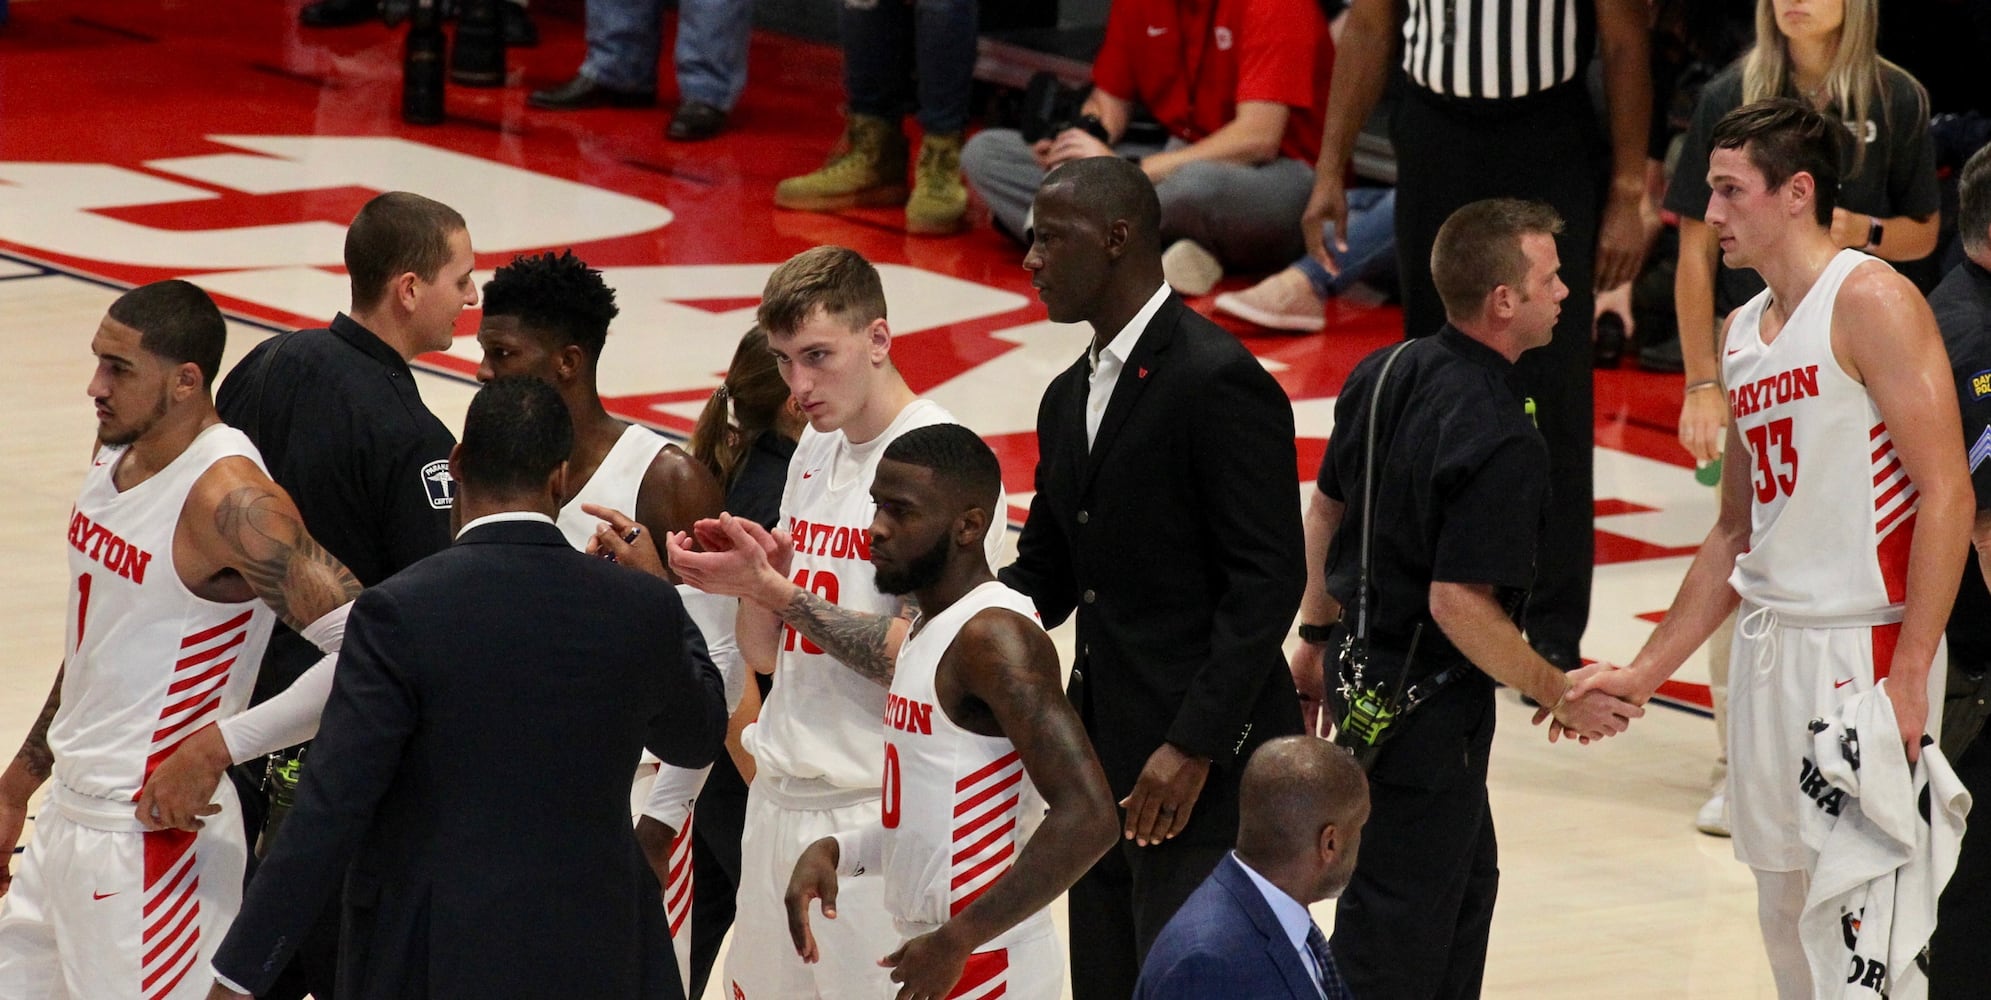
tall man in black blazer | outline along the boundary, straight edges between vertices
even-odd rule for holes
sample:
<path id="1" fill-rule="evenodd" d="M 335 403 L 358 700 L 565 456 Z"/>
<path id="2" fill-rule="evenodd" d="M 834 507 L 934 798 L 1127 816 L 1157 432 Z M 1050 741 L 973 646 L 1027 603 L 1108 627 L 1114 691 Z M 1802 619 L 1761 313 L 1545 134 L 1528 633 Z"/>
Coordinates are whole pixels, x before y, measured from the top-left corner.
<path id="1" fill-rule="evenodd" d="M 1287 395 L 1235 338 L 1186 307 L 1164 284 L 1160 260 L 1158 199 L 1142 171 L 1129 161 L 1103 157 L 1069 162 L 1049 174 L 1034 200 L 1034 238 L 1024 261 L 1054 322 L 1088 322 L 1095 331 L 1090 351 L 1051 383 L 1040 404 L 1035 498 L 1005 583 L 1031 596 L 1048 627 L 1077 612 L 1077 650 L 1070 691 L 1123 808 L 1123 841 L 1071 889 L 1068 903 L 1075 934 L 1070 962 L 1075 1000 L 1121 1000 L 1132 995 L 1143 956 L 1168 919 L 1213 869 L 1237 833 L 1239 773 L 1256 745 L 1301 730 L 1299 706 L 1280 649 L 1305 584 L 1293 413 Z"/>
<path id="2" fill-rule="evenodd" d="M 644 745 L 671 764 L 694 768 L 710 762 L 721 746 L 726 720 L 721 679 L 709 665 L 694 666 L 684 653 L 685 615 L 672 585 L 572 550 L 554 524 L 572 443 L 571 420 L 556 390 L 533 378 L 497 379 L 477 393 L 450 463 L 464 525 L 454 546 L 363 592 L 349 619 L 342 654 L 294 810 L 249 889 L 240 916 L 214 957 L 217 998 L 267 989 L 327 898 L 344 883 L 345 916 L 338 999 L 515 997 L 682 998 L 658 886 L 634 839 L 628 808 L 628 779 Z"/>

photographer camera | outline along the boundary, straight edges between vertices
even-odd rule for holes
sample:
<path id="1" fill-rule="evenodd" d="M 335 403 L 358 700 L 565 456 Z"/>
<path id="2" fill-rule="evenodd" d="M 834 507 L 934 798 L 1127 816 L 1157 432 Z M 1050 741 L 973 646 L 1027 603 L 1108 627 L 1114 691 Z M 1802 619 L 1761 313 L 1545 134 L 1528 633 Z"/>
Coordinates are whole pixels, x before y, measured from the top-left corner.
<path id="1" fill-rule="evenodd" d="M 1548 489 L 1548 453 L 1513 371 L 1520 355 L 1548 343 L 1564 296 L 1555 241 L 1562 220 L 1546 204 L 1497 199 L 1471 203 L 1454 213 L 1439 231 L 1429 262 L 1449 318 L 1437 334 L 1377 351 L 1355 366 L 1336 405 L 1335 428 L 1305 520 L 1309 581 L 1300 611 L 1302 645 L 1290 664 L 1311 725 L 1318 726 L 1321 704 L 1329 704 L 1342 744 L 1354 748 L 1370 772 L 1373 809 L 1363 850 L 1337 912 L 1332 947 L 1354 996 L 1472 996 L 1479 992 L 1498 879 L 1495 838 L 1486 789 L 1496 680 L 1539 699 L 1566 734 L 1588 741 L 1619 733 L 1644 710 L 1616 698 L 1568 697 L 1572 682 L 1532 649 L 1516 624 L 1534 575 L 1534 555 Z M 1323 676 L 1328 651 L 1337 653 L 1333 680 Z"/>

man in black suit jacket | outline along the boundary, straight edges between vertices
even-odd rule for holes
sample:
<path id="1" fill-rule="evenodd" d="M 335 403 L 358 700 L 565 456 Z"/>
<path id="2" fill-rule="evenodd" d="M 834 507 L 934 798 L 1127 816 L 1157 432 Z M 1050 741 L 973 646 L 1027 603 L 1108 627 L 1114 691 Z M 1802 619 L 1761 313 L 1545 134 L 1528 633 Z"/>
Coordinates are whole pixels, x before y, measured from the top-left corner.
<path id="1" fill-rule="evenodd" d="M 1160 261 L 1158 200 L 1144 174 L 1130 161 L 1102 157 L 1066 163 L 1047 177 L 1034 202 L 1034 240 L 1024 261 L 1054 321 L 1090 323 L 1093 349 L 1051 383 L 1039 408 L 1036 492 L 1014 563 L 1000 574 L 1003 582 L 1031 596 L 1048 627 L 1077 612 L 1077 650 L 1070 690 L 1124 811 L 1124 841 L 1071 890 L 1072 968 L 1075 1000 L 1131 996 L 1142 958 L 1167 920 L 1215 866 L 1236 835 L 1238 772 L 1257 744 L 1302 730 L 1298 703 L 1280 649 L 1305 584 L 1293 413 L 1284 391 L 1233 337 L 1186 307 L 1164 284 Z"/>
<path id="2" fill-rule="evenodd" d="M 657 883 L 633 838 L 627 784 L 644 745 L 675 766 L 703 767 L 720 749 L 726 720 L 721 680 L 711 666 L 694 667 L 683 651 L 684 612 L 670 584 L 574 551 L 554 525 L 571 445 L 571 421 L 556 391 L 533 378 L 492 381 L 472 401 L 451 465 L 464 526 L 455 545 L 364 592 L 351 613 L 332 691 L 293 812 L 252 884 L 236 922 L 214 957 L 217 998 L 267 989 L 323 903 L 344 882 L 344 928 L 338 998 L 485 997 L 682 998 Z"/>

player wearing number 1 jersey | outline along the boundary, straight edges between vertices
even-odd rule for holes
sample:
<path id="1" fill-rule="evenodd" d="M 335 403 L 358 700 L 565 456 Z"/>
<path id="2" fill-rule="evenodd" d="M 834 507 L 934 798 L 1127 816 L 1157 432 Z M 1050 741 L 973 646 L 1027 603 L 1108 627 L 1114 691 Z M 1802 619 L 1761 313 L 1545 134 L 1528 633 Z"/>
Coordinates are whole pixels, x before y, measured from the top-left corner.
<path id="1" fill-rule="evenodd" d="M 1731 661 L 1730 792 L 1735 853 L 1756 875 L 1763 934 L 1780 997 L 1814 996 L 1797 926 L 1819 846 L 1838 808 L 1812 766 L 1810 720 L 1829 716 L 1847 699 L 1880 686 L 1892 704 L 1905 757 L 1914 762 L 1941 696 L 1942 637 L 1961 570 L 1973 507 L 1948 362 L 1933 316 L 1915 288 L 1883 262 L 1837 246 L 1830 237 L 1840 125 L 1793 101 L 1772 99 L 1732 111 L 1714 129 L 1707 223 L 1716 230 L 1727 265 L 1756 269 L 1769 288 L 1730 316 L 1723 352 L 1725 386 L 1734 419 L 1726 452 L 1720 519 L 1704 542 L 1666 618 L 1626 671 L 1591 671 L 1578 689 L 1597 686 L 1634 699 L 1646 698 L 1740 604 Z"/>
<path id="2" fill-rule="evenodd" d="M 699 523 L 696 537 L 706 552 L 693 552 L 681 537 L 672 540 L 669 562 L 686 584 L 743 598 L 736 639 L 746 662 L 775 679 L 758 720 L 742 736 L 758 767 L 748 800 L 734 940 L 726 959 L 727 988 L 736 1000 L 876 998 L 891 993 L 887 973 L 876 962 L 899 942 L 874 884 L 847 892 L 839 917 L 822 929 L 824 961 L 805 965 L 786 944 L 782 891 L 800 851 L 825 835 L 875 819 L 879 808 L 886 686 L 905 626 L 900 599 L 876 588 L 869 563 L 872 477 L 889 443 L 914 428 L 953 421 L 943 407 L 916 398 L 892 363 L 883 289 L 875 268 L 848 248 L 817 247 L 785 262 L 769 277 L 758 316 L 783 377 L 809 422 L 789 464 L 781 506 L 782 573 L 731 518 Z M 604 543 L 621 558 L 630 555 L 611 538 Z M 989 531 L 985 545 L 995 548 L 1001 533 Z"/>
<path id="3" fill-rule="evenodd" d="M 838 913 L 839 875 L 852 877 L 851 885 L 879 882 L 902 943 L 886 957 L 901 1000 L 1057 999 L 1064 993 L 1063 959 L 1046 908 L 1114 844 L 1118 816 L 1103 770 L 1060 683 L 1060 666 L 1029 598 L 996 581 L 981 542 L 1000 522 L 1000 468 L 986 444 L 966 427 L 949 424 L 913 429 L 887 447 L 870 491 L 877 504 L 869 542 L 877 587 L 885 593 L 914 595 L 920 615 L 899 651 L 884 711 L 884 786 L 879 814 L 811 845 L 794 867 L 786 899 L 792 943 L 807 962 L 823 957 L 809 909 L 820 898 L 825 916 Z"/>
<path id="4" fill-rule="evenodd" d="M 222 315 L 203 291 L 181 280 L 135 288 L 114 302 L 90 344 L 98 363 L 88 389 L 97 407 L 99 445 L 68 525 L 71 588 L 64 665 L 42 715 L 0 780 L 0 848 L 11 848 L 20 836 L 29 795 L 52 774 L 55 780 L 0 912 L 0 997 L 181 1000 L 205 996 L 213 981 L 206 964 L 240 904 L 247 845 L 232 786 L 209 781 L 190 807 L 151 795 L 155 771 L 178 751 L 215 759 L 207 771 L 219 775 L 251 691 L 272 623 L 280 618 L 323 648 L 334 648 L 358 582 L 307 535 L 292 501 L 267 475 L 249 439 L 220 421 L 210 396 L 227 332 Z"/>

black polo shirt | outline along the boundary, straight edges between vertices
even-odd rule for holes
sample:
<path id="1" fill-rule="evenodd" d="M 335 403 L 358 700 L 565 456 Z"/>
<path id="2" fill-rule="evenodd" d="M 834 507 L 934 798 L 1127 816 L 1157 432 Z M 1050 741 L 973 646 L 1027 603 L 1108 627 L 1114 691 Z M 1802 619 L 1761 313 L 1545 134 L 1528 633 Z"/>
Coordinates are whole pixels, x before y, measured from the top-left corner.
<path id="1" fill-rule="evenodd" d="M 454 486 L 446 467 L 454 436 L 424 405 L 407 362 L 376 335 L 341 312 L 327 329 L 302 330 L 273 337 L 252 349 L 219 386 L 216 403 L 222 419 L 244 432 L 257 446 L 274 480 L 292 496 L 312 536 L 367 586 L 373 586 L 412 563 L 449 545 Z M 281 626 L 273 637 L 257 684 L 256 701 L 284 688 L 320 657 L 316 648 Z"/>
<path id="2" fill-rule="evenodd" d="M 1991 510 L 1991 273 L 1967 259 L 1947 275 L 1928 299 L 1946 345 L 1954 374 L 1977 510 Z M 1991 665 L 1991 599 L 1974 554 L 1966 560 L 1962 583 L 1946 630 L 1951 658 L 1974 673 Z"/>
<path id="3" fill-rule="evenodd" d="M 1527 410 L 1511 364 L 1498 353 L 1447 325 L 1435 336 L 1411 341 L 1390 369 L 1378 412 L 1374 488 L 1376 510 L 1371 577 L 1371 644 L 1378 648 L 1404 652 L 1416 624 L 1424 624 L 1413 673 L 1422 676 L 1465 660 L 1429 617 L 1429 592 L 1432 581 L 1493 585 L 1502 604 L 1516 621 L 1534 576 L 1534 556 L 1548 493 L 1548 449 Z M 1336 404 L 1334 431 L 1317 480 L 1323 495 L 1346 504 L 1346 513 L 1330 547 L 1326 567 L 1327 590 L 1344 606 L 1344 624 L 1353 629 L 1363 530 L 1369 514 L 1362 502 L 1367 423 L 1377 376 L 1393 345 L 1363 358 L 1350 375 Z"/>

